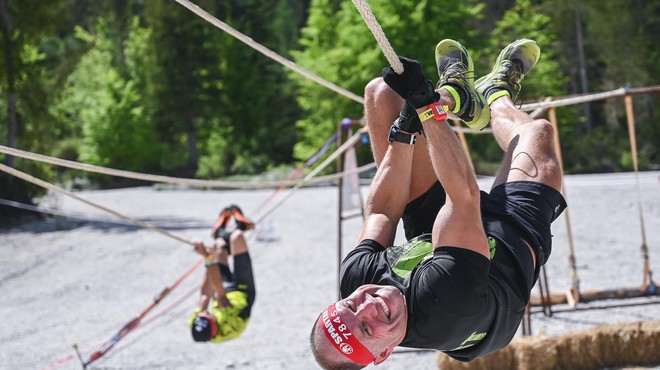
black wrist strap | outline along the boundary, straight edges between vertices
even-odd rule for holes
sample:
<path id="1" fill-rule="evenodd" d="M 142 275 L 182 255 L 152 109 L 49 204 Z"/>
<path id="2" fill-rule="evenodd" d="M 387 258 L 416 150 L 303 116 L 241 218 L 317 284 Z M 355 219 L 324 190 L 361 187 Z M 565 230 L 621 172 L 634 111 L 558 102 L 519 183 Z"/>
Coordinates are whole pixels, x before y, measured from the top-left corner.
<path id="1" fill-rule="evenodd" d="M 407 133 L 401 131 L 394 125 L 392 125 L 390 130 L 388 140 L 390 144 L 395 141 L 411 145 L 414 145 L 416 141 L 416 135 Z"/>

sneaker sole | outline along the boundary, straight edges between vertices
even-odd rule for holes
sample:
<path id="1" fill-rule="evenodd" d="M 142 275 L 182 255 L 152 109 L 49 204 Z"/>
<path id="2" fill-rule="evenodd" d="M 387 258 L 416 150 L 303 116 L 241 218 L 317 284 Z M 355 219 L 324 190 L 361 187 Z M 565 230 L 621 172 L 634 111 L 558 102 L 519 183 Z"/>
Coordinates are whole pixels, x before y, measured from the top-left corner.
<path id="1" fill-rule="evenodd" d="M 446 39 L 441 41 L 436 45 L 435 54 L 436 68 L 439 57 L 445 49 L 457 49 L 463 51 L 466 55 L 470 55 L 465 48 L 461 44 L 454 40 Z M 474 67 L 472 59 L 468 57 L 468 65 L 467 67 L 468 71 L 473 71 Z M 440 74 L 440 71 L 437 73 Z"/>

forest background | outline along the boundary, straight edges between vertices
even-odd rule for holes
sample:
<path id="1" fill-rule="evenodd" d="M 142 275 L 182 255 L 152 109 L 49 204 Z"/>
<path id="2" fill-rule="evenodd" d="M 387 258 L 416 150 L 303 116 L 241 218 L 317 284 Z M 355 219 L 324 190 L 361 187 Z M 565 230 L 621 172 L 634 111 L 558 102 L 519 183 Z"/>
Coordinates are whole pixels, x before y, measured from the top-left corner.
<path id="1" fill-rule="evenodd" d="M 3 46 L 0 61 L 0 139 L 7 146 L 66 159 L 125 170 L 202 179 L 233 178 L 291 169 L 318 149 L 335 131 L 342 118 L 362 118 L 361 105 L 293 72 L 208 23 L 173 0 L 0 0 L 0 29 Z M 542 46 L 542 58 L 524 82 L 524 101 L 617 89 L 623 86 L 642 87 L 660 84 L 660 0 L 511 0 L 451 1 L 369 0 L 369 4 L 397 54 L 421 60 L 429 77 L 437 78 L 433 54 L 437 41 L 452 37 L 467 46 L 474 60 L 478 76 L 487 73 L 501 48 L 517 38 L 533 38 Z M 195 0 L 197 5 L 257 42 L 319 76 L 361 96 L 366 83 L 388 65 L 376 41 L 350 0 Z M 632 165 L 623 98 L 557 108 L 565 172 L 586 173 L 629 171 Z M 657 95 L 634 96 L 640 169 L 660 169 L 660 101 Z M 103 188 L 144 185 L 140 182 L 68 170 L 0 154 L 2 163 L 68 188 L 76 186 Z M 491 135 L 467 135 L 477 174 L 494 175 L 502 154 Z M 0 198 L 30 203 L 44 191 L 4 173 L 0 173 Z M 360 165 L 372 160 L 367 144 L 359 149 Z M 0 205 L 1 215 L 8 215 L 14 210 Z"/>

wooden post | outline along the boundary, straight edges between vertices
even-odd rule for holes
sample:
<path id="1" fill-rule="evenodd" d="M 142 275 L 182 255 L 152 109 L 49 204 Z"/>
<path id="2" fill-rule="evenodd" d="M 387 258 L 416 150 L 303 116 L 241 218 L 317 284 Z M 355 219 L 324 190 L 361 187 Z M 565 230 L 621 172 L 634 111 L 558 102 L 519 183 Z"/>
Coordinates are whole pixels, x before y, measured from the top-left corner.
<path id="1" fill-rule="evenodd" d="M 571 306 L 575 306 L 579 301 L 579 282 L 575 258 L 573 237 L 569 210 L 568 208 L 564 211 L 569 241 L 569 253 L 570 251 L 569 261 L 572 271 L 572 285 L 566 292 L 566 296 L 568 301 Z M 559 134 L 555 107 L 549 109 L 549 119 L 554 129 L 554 142 L 555 150 L 558 160 L 562 177 L 562 191 L 565 197 L 567 197 L 566 189 L 563 178 L 564 174 L 564 168 L 560 143 Z"/>
<path id="2" fill-rule="evenodd" d="M 639 181 L 638 172 L 639 174 L 637 147 L 636 138 L 634 113 L 632 97 L 631 95 L 626 95 L 624 99 L 626 108 L 627 120 L 633 165 L 636 179 L 637 193 L 638 207 L 641 229 L 642 242 L 641 249 L 644 262 L 643 281 L 642 288 L 645 292 L 650 289 L 655 291 L 655 286 L 651 278 L 652 273 L 650 269 L 648 250 L 646 238 L 644 217 L 643 214 L 641 198 L 641 190 L 639 185 Z"/>

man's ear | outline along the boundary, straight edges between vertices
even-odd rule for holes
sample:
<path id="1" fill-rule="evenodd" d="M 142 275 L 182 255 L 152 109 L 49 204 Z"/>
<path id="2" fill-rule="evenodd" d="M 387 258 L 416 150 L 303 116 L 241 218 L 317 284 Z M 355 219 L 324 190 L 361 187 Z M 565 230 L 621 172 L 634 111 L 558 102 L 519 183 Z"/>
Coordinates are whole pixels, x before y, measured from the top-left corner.
<path id="1" fill-rule="evenodd" d="M 374 364 L 377 365 L 383 362 L 392 354 L 394 347 L 390 348 L 388 346 L 388 348 L 380 352 L 376 357 L 374 361 Z"/>

